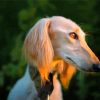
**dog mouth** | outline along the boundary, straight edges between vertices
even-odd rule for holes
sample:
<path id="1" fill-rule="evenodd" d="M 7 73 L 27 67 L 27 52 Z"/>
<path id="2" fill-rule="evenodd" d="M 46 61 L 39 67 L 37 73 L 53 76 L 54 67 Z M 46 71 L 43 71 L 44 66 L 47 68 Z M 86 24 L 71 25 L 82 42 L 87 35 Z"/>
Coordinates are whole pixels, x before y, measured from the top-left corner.
<path id="1" fill-rule="evenodd" d="M 75 61 L 73 61 L 70 57 L 66 57 L 66 59 L 68 62 L 68 63 L 73 65 L 76 66 L 77 69 L 84 72 L 95 72 L 90 68 L 88 69 L 80 68 Z M 98 69 L 95 69 L 95 70 L 99 72 Z"/>
<path id="2" fill-rule="evenodd" d="M 76 65 L 77 65 L 75 61 L 73 61 L 70 57 L 66 57 L 66 59 L 67 59 L 69 63 Z"/>

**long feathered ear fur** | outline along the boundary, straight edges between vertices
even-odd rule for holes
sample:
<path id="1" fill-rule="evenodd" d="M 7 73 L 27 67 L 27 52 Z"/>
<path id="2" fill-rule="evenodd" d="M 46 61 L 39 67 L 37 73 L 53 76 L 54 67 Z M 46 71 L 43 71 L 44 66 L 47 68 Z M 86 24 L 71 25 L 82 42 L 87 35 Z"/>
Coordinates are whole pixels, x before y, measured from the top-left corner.
<path id="1" fill-rule="evenodd" d="M 60 74 L 60 80 L 62 84 L 62 86 L 66 89 L 67 89 L 72 78 L 76 71 L 76 68 L 72 65 L 68 63 L 64 62 L 66 61 L 61 60 L 57 65 L 56 67 L 56 71 Z"/>
<path id="2" fill-rule="evenodd" d="M 47 75 L 50 69 L 49 66 L 53 59 L 54 53 L 50 38 L 49 39 L 49 34 L 50 20 L 49 18 L 45 18 L 40 20 L 39 20 L 33 28 L 31 29 L 26 37 L 24 44 L 24 49 L 25 55 L 29 62 L 29 63 L 33 64 L 37 64 L 35 65 L 39 67 L 38 68 L 40 72 L 42 79 L 45 78 L 49 77 Z"/>
<path id="3" fill-rule="evenodd" d="M 63 70 L 61 74 L 60 75 L 60 79 L 62 84 L 65 89 L 67 89 L 72 78 L 76 71 L 76 68 L 72 65 L 63 61 Z"/>

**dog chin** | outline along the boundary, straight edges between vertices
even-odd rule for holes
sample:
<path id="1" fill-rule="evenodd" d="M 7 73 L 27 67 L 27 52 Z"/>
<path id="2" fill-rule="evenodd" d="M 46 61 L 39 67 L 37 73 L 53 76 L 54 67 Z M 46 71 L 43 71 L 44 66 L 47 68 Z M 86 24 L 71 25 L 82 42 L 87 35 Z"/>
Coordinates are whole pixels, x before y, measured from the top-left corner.
<path id="1" fill-rule="evenodd" d="M 77 65 L 75 61 L 74 61 L 69 57 L 65 57 L 65 62 L 66 62 L 75 66 Z"/>
<path id="2" fill-rule="evenodd" d="M 65 57 L 65 62 L 69 63 L 70 64 L 71 64 L 77 68 L 75 69 L 86 72 L 91 72 L 89 70 L 81 68 L 78 64 L 69 57 Z"/>

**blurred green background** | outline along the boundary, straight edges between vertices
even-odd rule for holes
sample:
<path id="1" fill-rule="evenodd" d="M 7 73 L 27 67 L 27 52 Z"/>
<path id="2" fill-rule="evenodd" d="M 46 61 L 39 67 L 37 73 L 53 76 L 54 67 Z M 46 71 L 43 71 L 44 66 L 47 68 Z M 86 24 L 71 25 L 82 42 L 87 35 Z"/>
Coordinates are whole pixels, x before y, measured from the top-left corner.
<path id="1" fill-rule="evenodd" d="M 100 0 L 0 0 L 0 100 L 6 100 L 9 91 L 17 80 L 18 79 L 22 76 L 25 70 L 26 64 L 24 57 L 22 55 L 22 47 L 24 39 L 27 33 L 31 27 L 35 24 L 38 19 L 45 17 L 57 15 L 64 16 L 64 17 L 69 18 L 73 20 L 81 26 L 84 31 L 88 34 L 86 39 L 89 45 L 92 49 L 97 55 L 100 59 L 100 45 L 99 47 L 100 41 Z M 67 91 L 63 90 L 63 92 L 64 100 L 68 99 L 69 100 L 96 100 L 100 100 L 100 74 L 92 74 L 94 75 L 84 73 L 82 72 L 77 72 L 77 73 L 73 78 L 70 85 L 68 90 Z"/>

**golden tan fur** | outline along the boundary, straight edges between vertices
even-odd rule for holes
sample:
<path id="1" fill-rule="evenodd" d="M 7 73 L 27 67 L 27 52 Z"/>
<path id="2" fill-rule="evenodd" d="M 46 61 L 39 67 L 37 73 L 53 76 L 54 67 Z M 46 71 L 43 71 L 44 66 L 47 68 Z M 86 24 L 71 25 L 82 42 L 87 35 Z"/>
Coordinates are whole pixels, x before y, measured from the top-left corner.
<path id="1" fill-rule="evenodd" d="M 31 29 L 26 37 L 24 44 L 24 49 L 25 55 L 29 62 L 29 63 L 34 64 L 36 65 L 40 73 L 40 74 L 42 81 L 48 80 L 48 74 L 53 71 L 55 71 L 60 74 L 61 81 L 64 87 L 69 84 L 69 82 L 76 71 L 76 67 L 79 67 L 79 69 L 83 69 L 86 70 L 91 69 L 92 64 L 94 63 L 98 63 L 99 61 L 97 57 L 95 55 L 90 49 L 87 45 L 85 41 L 85 34 L 80 28 L 77 24 L 70 20 L 63 17 L 57 16 L 56 17 L 46 18 L 44 18 L 38 21 L 32 29 Z M 71 32 L 76 32 L 79 38 L 79 39 L 77 42 L 76 40 L 69 37 L 69 33 Z M 76 63 L 73 63 L 69 58 L 68 60 L 69 56 L 74 62 Z"/>
<path id="2" fill-rule="evenodd" d="M 45 74 L 45 77 L 41 75 L 42 79 L 45 78 L 47 79 L 47 75 L 49 72 L 50 68 L 50 64 L 52 61 L 54 54 L 52 46 L 50 39 L 48 35 L 48 28 L 50 24 L 50 20 L 47 18 L 48 19 L 43 19 L 38 22 L 34 27 L 34 28 L 30 30 L 30 32 L 26 38 L 25 41 L 24 45 L 25 47 L 25 53 L 27 57 L 29 62 L 31 63 L 35 63 L 39 68 L 39 71 L 43 73 L 44 76 Z"/>

